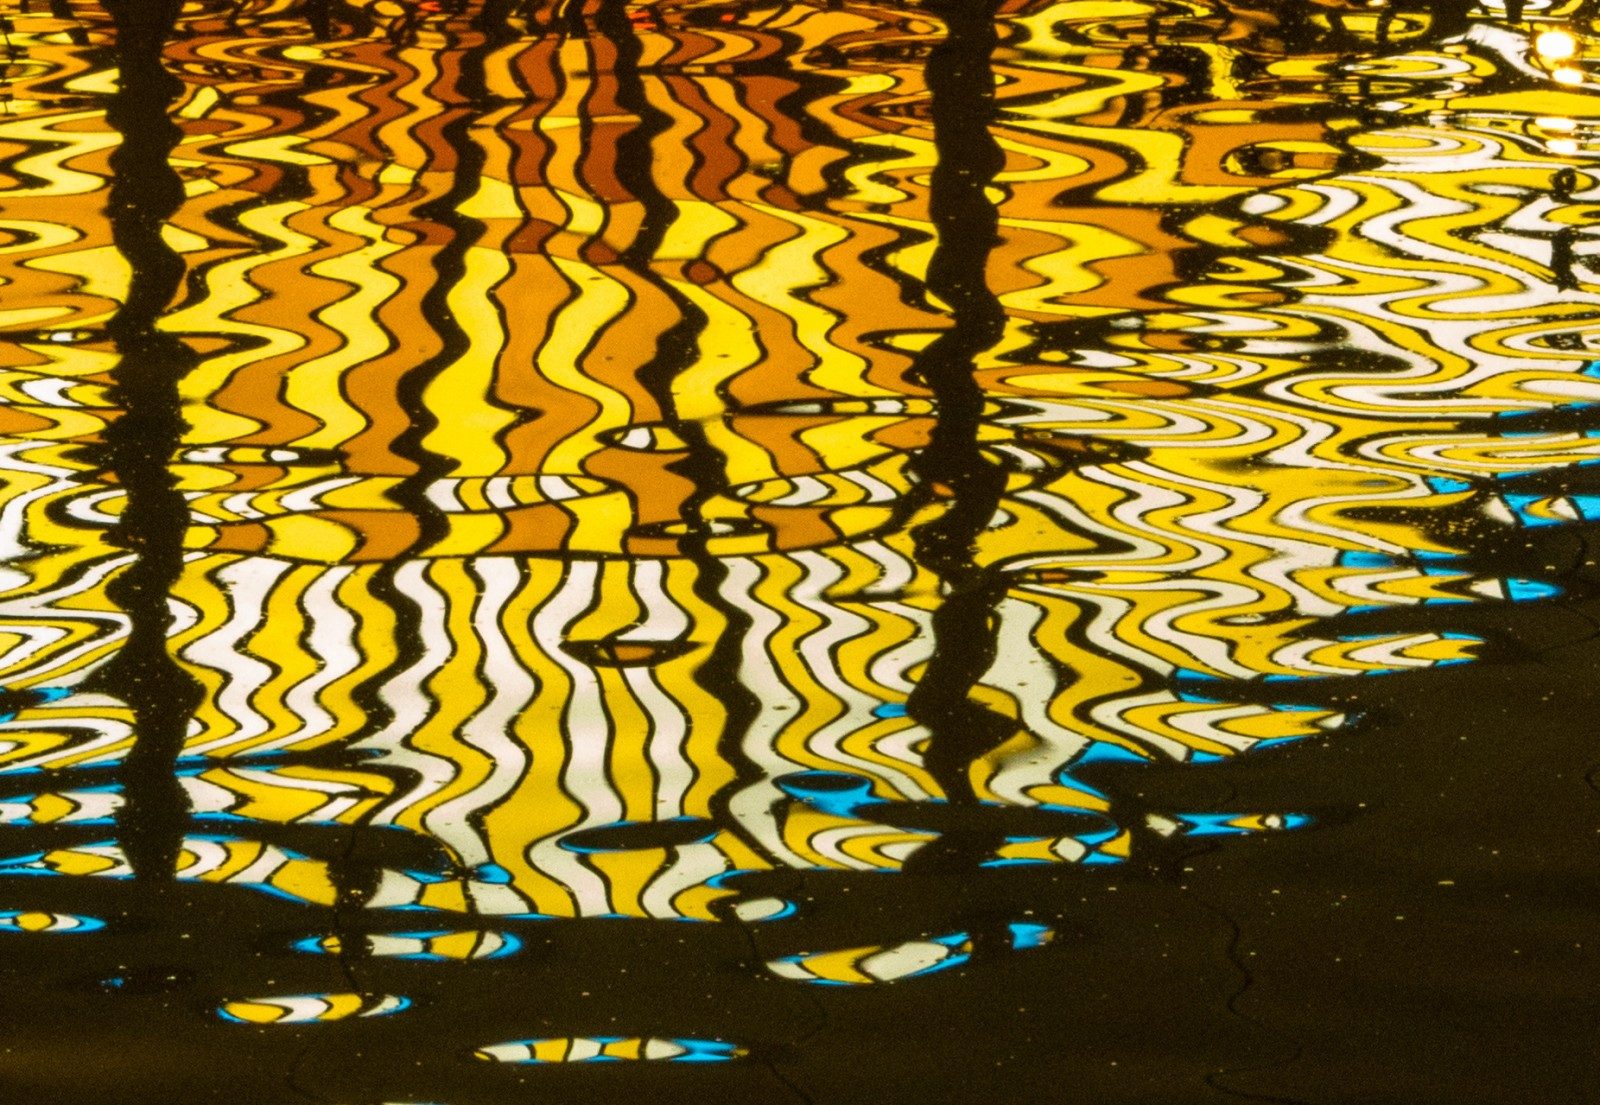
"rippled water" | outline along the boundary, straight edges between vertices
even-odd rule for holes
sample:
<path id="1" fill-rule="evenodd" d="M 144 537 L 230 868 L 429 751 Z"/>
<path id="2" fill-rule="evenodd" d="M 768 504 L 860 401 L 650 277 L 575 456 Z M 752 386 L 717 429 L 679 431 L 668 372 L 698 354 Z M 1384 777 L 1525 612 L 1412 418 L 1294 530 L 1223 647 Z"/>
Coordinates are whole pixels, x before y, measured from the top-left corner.
<path id="1" fill-rule="evenodd" d="M 25 0 L 0 26 L 0 710 L 0 1083 L 7 1101 L 461 1105 L 520 1102 L 1591 1102 L 1597 1063 L 1595 696 L 1600 471 L 1599 44 L 1589 4 L 1212 3 L 1186 0 L 697 2 Z"/>

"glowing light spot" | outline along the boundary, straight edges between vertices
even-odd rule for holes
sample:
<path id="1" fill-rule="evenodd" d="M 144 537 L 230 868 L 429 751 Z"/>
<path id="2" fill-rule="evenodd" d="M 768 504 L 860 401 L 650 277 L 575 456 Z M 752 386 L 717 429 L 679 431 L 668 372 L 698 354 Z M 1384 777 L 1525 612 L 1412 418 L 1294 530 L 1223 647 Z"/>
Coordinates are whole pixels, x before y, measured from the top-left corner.
<path id="1" fill-rule="evenodd" d="M 1536 52 L 1543 58 L 1552 61 L 1561 61 L 1573 57 L 1577 52 L 1577 42 L 1572 35 L 1564 31 L 1546 31 L 1537 37 L 1534 44 Z"/>

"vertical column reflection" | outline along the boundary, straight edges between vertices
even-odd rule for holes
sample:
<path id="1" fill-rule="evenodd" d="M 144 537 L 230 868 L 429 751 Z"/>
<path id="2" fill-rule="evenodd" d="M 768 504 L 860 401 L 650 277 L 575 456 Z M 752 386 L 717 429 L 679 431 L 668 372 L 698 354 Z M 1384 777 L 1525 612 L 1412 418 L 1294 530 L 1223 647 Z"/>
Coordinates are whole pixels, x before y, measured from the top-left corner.
<path id="1" fill-rule="evenodd" d="M 163 240 L 163 227 L 184 200 L 182 181 L 167 160 L 181 133 L 167 113 L 183 86 L 162 64 L 162 51 L 181 7 L 175 0 L 105 0 L 115 28 L 119 83 L 106 117 L 122 139 L 110 162 L 113 172 L 108 211 L 115 246 L 132 270 L 126 300 L 107 327 L 121 358 L 112 373 L 111 399 L 122 409 L 95 450 L 97 462 L 125 492 L 125 509 L 107 539 L 134 552 L 134 562 L 107 587 L 109 596 L 127 615 L 130 633 L 123 649 L 93 677 L 92 687 L 126 702 L 134 714 L 135 742 L 122 768 L 126 803 L 119 816 L 119 836 L 130 865 L 139 880 L 156 884 L 172 878 L 187 818 L 187 799 L 173 772 L 202 688 L 174 659 L 166 644 L 172 621 L 168 597 L 181 572 L 189 512 L 169 466 L 185 429 L 178 388 L 199 358 L 180 338 L 157 330 L 157 321 L 179 288 L 186 268 L 180 256 Z"/>
<path id="2" fill-rule="evenodd" d="M 922 351 L 910 371 L 933 391 L 938 416 L 929 443 L 911 463 L 923 492 L 950 497 L 945 513 L 914 530 L 916 558 L 939 578 L 948 595 L 932 618 L 934 651 L 923 676 L 907 699 L 907 714 L 932 732 L 924 762 L 952 803 L 972 803 L 975 799 L 968 769 L 974 759 L 1006 739 L 1015 729 L 1014 723 L 979 706 L 969 694 L 994 660 L 993 608 L 1004 588 L 1003 579 L 974 565 L 974 541 L 994 517 L 1006 485 L 1006 473 L 978 444 L 985 397 L 974 378 L 974 358 L 1002 337 L 1004 311 L 987 282 L 986 267 L 998 235 L 998 212 L 988 193 L 1004 157 L 989 129 L 995 114 L 992 54 L 997 43 L 994 1 L 944 0 L 934 8 L 946 22 L 947 36 L 927 57 L 926 74 L 938 160 L 930 184 L 930 216 L 938 237 L 928 272 L 928 288 L 949 305 L 952 324 Z"/>

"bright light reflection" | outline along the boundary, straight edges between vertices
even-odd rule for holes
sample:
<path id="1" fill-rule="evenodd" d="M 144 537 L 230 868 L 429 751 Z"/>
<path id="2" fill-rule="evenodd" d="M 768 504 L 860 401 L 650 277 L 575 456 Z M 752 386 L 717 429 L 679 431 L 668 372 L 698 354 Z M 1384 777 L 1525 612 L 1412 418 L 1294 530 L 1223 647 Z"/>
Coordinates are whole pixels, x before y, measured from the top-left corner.
<path id="1" fill-rule="evenodd" d="M 1577 53 L 1577 42 L 1570 33 L 1563 31 L 1548 31 L 1540 34 L 1535 41 L 1535 49 L 1540 56 L 1548 60 L 1557 61 L 1569 59 Z"/>

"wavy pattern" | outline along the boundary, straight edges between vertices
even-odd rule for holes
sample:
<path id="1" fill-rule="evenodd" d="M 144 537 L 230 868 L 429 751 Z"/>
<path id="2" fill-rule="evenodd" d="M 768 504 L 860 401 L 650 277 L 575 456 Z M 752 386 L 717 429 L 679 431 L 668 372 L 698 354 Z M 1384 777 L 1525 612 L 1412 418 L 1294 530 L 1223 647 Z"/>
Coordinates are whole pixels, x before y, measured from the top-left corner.
<path id="1" fill-rule="evenodd" d="M 1528 535 L 1600 522 L 1596 252 L 1592 41 L 1555 60 L 1497 8 L 1466 17 L 1328 5 L 1291 17 L 1199 3 L 1016 0 L 975 15 L 830 4 L 335 4 L 174 6 L 175 34 L 76 2 L 11 19 L 0 135 L 0 572 L 0 814 L 11 932 L 90 932 L 100 921 L 31 907 L 23 874 L 202 884 L 273 895 L 308 909 L 301 952 L 452 964 L 514 955 L 524 938 L 476 923 L 631 918 L 802 926 L 808 910 L 761 873 L 1084 868 L 1141 862 L 1184 839 L 1310 828 L 1308 811 L 1148 809 L 1090 783 L 1093 765 L 1251 756 L 1365 723 L 1312 688 L 1357 677 L 1409 678 L 1481 655 L 1475 608 L 1549 601 L 1559 593 Z M 817 952 L 800 936 L 750 969 L 784 980 L 852 985 L 904 980 L 1044 943 L 1050 933 L 1020 921 L 999 937 L 965 931 Z M 699 1037 L 561 1036 L 483 1047 L 478 1056 L 508 1063 L 734 1059 L 743 1050 Z M 272 1025 L 406 1013 L 406 997 L 350 992 L 222 1000 L 222 1017 Z M 131 103 L 131 64 L 162 58 L 172 82 L 170 158 L 130 162 L 165 108 Z M 1568 35 L 1565 8 L 1545 7 L 1536 25 Z"/>

